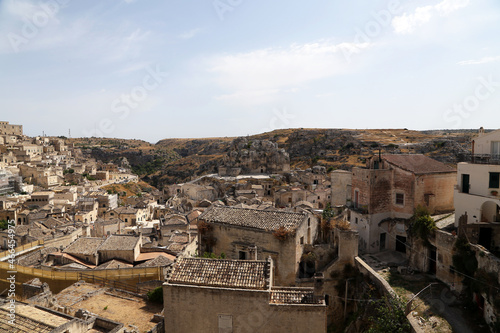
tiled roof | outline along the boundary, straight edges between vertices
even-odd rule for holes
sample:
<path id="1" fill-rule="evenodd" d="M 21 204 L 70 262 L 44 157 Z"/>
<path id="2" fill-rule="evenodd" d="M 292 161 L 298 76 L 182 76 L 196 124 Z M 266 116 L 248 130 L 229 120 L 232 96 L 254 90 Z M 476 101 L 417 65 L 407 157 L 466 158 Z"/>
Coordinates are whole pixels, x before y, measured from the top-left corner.
<path id="1" fill-rule="evenodd" d="M 169 245 L 168 244 L 167 249 L 175 252 L 177 252 L 175 253 L 182 252 L 187 246 L 187 244 L 175 243 L 173 243 Z"/>
<path id="2" fill-rule="evenodd" d="M 173 243 L 187 243 L 189 242 L 189 238 L 187 234 L 174 234 L 170 237 L 169 241 Z"/>
<path id="3" fill-rule="evenodd" d="M 172 263 L 175 259 L 175 257 L 174 255 L 163 252 L 149 252 L 145 253 L 141 253 L 136 259 L 136 262 L 145 261 L 153 259 L 159 256 L 163 256 L 172 261 Z"/>
<path id="4" fill-rule="evenodd" d="M 96 269 L 107 269 L 126 268 L 133 267 L 133 265 L 124 261 L 119 260 L 115 259 L 112 259 L 96 267 Z"/>
<path id="5" fill-rule="evenodd" d="M 10 313 L 8 309 L 0 309 L 0 331 L 3 332 L 29 333 L 49 333 L 54 330 L 54 326 L 50 326 L 46 324 L 39 322 L 28 317 L 16 314 L 15 322 L 11 323 L 9 322 L 10 318 Z"/>
<path id="6" fill-rule="evenodd" d="M 155 258 L 147 261 L 136 266 L 134 267 L 149 267 L 166 266 L 170 265 L 174 262 L 168 258 L 162 255 L 160 255 Z"/>
<path id="7" fill-rule="evenodd" d="M 395 154 L 391 155 L 382 155 L 382 159 L 400 168 L 415 174 L 447 173 L 456 171 L 454 168 L 443 163 L 421 154 Z"/>
<path id="8" fill-rule="evenodd" d="M 271 211 L 242 208 L 238 208 L 222 206 L 213 206 L 203 213 L 199 218 L 209 222 L 215 222 L 239 226 L 249 227 L 271 231 L 283 227 L 287 230 L 295 230 L 308 215 L 304 213 L 300 213 L 280 211 Z"/>
<path id="9" fill-rule="evenodd" d="M 72 254 L 89 255 L 93 255 L 97 253 L 97 249 L 104 243 L 104 239 L 100 238 L 86 237 L 82 237 L 77 239 L 66 248 L 63 252 L 66 253 Z"/>
<path id="10" fill-rule="evenodd" d="M 133 250 L 140 238 L 135 236 L 121 235 L 112 235 L 107 238 L 103 244 L 99 248 L 99 250 Z"/>
<path id="11" fill-rule="evenodd" d="M 138 210 L 138 209 L 130 207 L 119 207 L 112 210 L 119 214 L 136 214 Z"/>
<path id="12" fill-rule="evenodd" d="M 174 265 L 168 281 L 171 284 L 181 284 L 205 286 L 247 289 L 266 289 L 270 263 L 266 261 L 232 260 L 218 259 L 191 258 L 180 258 Z"/>
<path id="13" fill-rule="evenodd" d="M 315 297 L 313 289 L 309 290 L 295 289 L 286 289 L 284 290 L 272 290 L 271 295 L 271 303 L 276 304 L 324 304 L 323 297 Z"/>
<path id="14" fill-rule="evenodd" d="M 98 226 L 107 225 L 114 225 L 119 223 L 123 223 L 123 221 L 122 220 L 118 218 L 106 219 L 98 218 L 94 223 L 94 225 L 100 225 Z"/>

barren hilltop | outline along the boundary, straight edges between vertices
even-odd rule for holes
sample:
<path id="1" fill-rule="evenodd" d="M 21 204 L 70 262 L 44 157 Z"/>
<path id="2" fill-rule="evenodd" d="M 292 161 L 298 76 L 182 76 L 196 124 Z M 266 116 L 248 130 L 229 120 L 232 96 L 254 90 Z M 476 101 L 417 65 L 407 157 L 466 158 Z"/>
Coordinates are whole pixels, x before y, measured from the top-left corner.
<path id="1" fill-rule="evenodd" d="M 471 138 L 476 135 L 477 130 L 441 130 L 419 131 L 403 129 L 301 129 L 281 129 L 270 132 L 244 137 L 246 145 L 243 149 L 252 149 L 252 142 L 266 140 L 274 143 L 289 154 L 291 167 L 303 169 L 318 165 L 325 166 L 329 171 L 337 169 L 349 170 L 354 166 L 363 164 L 366 157 L 379 153 L 421 153 L 443 162 L 453 164 L 467 159 L 470 153 Z M 83 152 L 104 162 L 118 162 L 125 157 L 135 172 L 152 185 L 157 186 L 188 181 L 198 176 L 217 172 L 218 168 L 231 150 L 243 148 L 233 146 L 234 137 L 215 138 L 165 139 L 153 144 L 139 140 L 90 138 L 68 139 L 82 148 Z"/>

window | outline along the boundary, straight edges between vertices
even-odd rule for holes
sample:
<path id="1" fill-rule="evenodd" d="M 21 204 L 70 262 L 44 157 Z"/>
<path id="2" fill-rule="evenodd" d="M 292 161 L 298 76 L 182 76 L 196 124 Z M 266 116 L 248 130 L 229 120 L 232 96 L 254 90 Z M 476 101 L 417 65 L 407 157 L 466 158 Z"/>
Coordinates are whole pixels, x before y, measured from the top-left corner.
<path id="1" fill-rule="evenodd" d="M 496 172 L 490 172 L 489 175 L 490 175 L 489 180 L 489 188 L 499 188 L 500 173 Z"/>
<path id="2" fill-rule="evenodd" d="M 358 208 L 359 206 L 359 192 L 360 191 L 356 190 L 354 192 L 354 208 Z"/>
<path id="3" fill-rule="evenodd" d="M 233 328 L 232 315 L 225 315 L 219 314 L 218 317 L 218 332 L 221 333 L 231 333 L 233 332 Z"/>
<path id="4" fill-rule="evenodd" d="M 246 260 L 247 258 L 247 252 L 243 251 L 239 251 L 239 259 L 242 260 Z"/>
<path id="5" fill-rule="evenodd" d="M 355 220 L 355 224 L 358 224 L 358 217 L 356 217 Z"/>
<path id="6" fill-rule="evenodd" d="M 300 237 L 300 244 L 303 245 L 304 243 L 304 237 Z"/>
<path id="7" fill-rule="evenodd" d="M 500 141 L 492 141 L 491 144 L 491 154 L 493 159 L 498 159 L 500 156 Z"/>
<path id="8" fill-rule="evenodd" d="M 402 193 L 396 193 L 395 201 L 396 205 L 404 205 L 404 194 Z"/>

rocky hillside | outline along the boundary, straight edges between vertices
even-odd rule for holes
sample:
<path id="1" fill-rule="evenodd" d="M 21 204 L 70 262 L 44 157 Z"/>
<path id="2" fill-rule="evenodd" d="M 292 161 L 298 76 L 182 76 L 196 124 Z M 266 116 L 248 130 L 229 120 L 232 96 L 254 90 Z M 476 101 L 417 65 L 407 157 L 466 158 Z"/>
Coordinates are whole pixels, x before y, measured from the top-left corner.
<path id="1" fill-rule="evenodd" d="M 475 130 L 414 131 L 405 129 L 357 130 L 341 129 L 301 129 L 278 130 L 257 135 L 240 138 L 172 139 L 166 139 L 154 144 L 136 140 L 96 139 L 75 139 L 75 144 L 80 146 L 85 153 L 97 159 L 116 162 L 125 156 L 135 172 L 141 175 L 143 179 L 154 186 L 187 181 L 204 174 L 216 173 L 220 165 L 229 163 L 232 155 L 241 155 L 242 148 L 250 149 L 253 143 L 267 140 L 273 143 L 271 146 L 285 151 L 289 156 L 291 168 L 306 168 L 316 165 L 326 166 L 327 170 L 342 169 L 348 170 L 357 165 L 363 165 L 366 158 L 374 154 L 383 153 L 421 153 L 446 163 L 453 164 L 467 159 L 469 155 L 471 138 L 477 134 Z"/>

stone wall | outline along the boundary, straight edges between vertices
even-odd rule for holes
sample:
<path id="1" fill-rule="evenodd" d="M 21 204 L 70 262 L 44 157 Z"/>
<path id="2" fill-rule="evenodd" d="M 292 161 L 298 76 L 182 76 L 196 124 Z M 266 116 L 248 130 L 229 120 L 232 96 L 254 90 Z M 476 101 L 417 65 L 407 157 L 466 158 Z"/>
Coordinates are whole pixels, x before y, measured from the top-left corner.
<path id="1" fill-rule="evenodd" d="M 213 288 L 195 286 L 175 285 L 165 284 L 163 288 L 164 296 L 165 332 L 185 333 L 200 332 L 222 332 L 243 333 L 258 332 L 263 333 L 286 332 L 295 333 L 310 332 L 326 332 L 326 307 L 322 305 L 288 305 L 282 304 L 278 305 L 269 303 L 270 298 L 268 290 L 252 290 Z"/>

